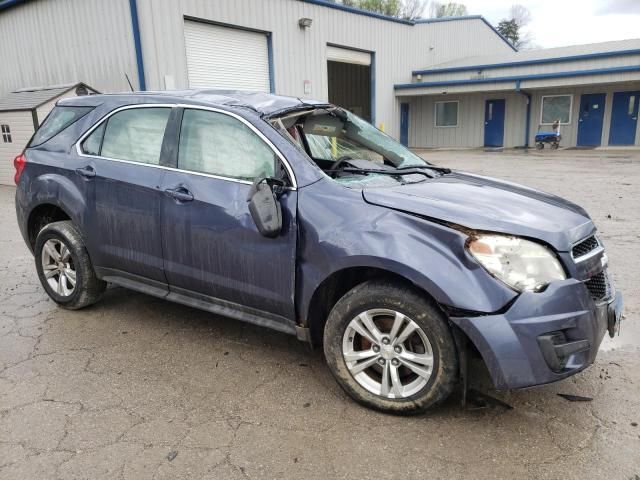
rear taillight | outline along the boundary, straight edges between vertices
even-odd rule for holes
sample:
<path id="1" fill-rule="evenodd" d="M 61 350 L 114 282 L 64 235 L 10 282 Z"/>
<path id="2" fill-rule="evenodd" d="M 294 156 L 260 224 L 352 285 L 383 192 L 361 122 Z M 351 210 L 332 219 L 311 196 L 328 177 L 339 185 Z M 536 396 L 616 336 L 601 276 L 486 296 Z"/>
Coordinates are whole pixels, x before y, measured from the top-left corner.
<path id="1" fill-rule="evenodd" d="M 20 178 L 23 171 L 26 166 L 26 158 L 24 154 L 21 154 L 15 158 L 13 163 L 14 165 L 15 170 L 14 181 L 16 185 L 19 183 Z"/>

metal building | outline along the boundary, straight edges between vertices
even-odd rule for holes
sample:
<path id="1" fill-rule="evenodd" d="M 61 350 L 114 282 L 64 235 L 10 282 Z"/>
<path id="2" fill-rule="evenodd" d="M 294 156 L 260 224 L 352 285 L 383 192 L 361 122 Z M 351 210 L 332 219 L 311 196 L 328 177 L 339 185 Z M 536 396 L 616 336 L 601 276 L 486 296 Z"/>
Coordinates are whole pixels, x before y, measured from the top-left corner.
<path id="1" fill-rule="evenodd" d="M 332 101 L 355 112 L 413 147 L 531 146 L 538 125 L 561 120 L 562 146 L 639 144 L 637 114 L 640 85 L 640 41 L 613 42 L 556 49 L 518 52 L 481 16 L 409 21 L 401 20 L 318 0 L 0 0 L 0 43 L 3 47 L 3 67 L 0 71 L 0 98 L 12 91 L 27 87 L 83 81 L 103 92 L 128 91 L 130 81 L 135 89 L 163 90 L 191 87 L 240 88 Z"/>

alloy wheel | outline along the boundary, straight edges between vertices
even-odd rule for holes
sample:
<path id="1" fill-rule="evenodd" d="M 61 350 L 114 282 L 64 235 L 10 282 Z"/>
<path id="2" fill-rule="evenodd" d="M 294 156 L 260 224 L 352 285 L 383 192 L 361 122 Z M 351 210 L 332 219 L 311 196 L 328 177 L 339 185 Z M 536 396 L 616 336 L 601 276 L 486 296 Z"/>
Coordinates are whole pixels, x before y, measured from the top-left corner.
<path id="1" fill-rule="evenodd" d="M 57 239 L 49 239 L 44 243 L 41 254 L 42 269 L 47 283 L 56 294 L 62 297 L 68 297 L 74 292 L 76 284 L 76 272 L 69 248 L 61 241 Z"/>
<path id="2" fill-rule="evenodd" d="M 432 347 L 427 336 L 417 323 L 400 312 L 387 309 L 371 309 L 361 313 L 348 324 L 343 337 L 342 350 L 344 360 L 349 371 L 358 384 L 370 392 L 388 399 L 398 399 L 410 397 L 418 392 L 426 386 L 433 373 L 434 360 Z"/>

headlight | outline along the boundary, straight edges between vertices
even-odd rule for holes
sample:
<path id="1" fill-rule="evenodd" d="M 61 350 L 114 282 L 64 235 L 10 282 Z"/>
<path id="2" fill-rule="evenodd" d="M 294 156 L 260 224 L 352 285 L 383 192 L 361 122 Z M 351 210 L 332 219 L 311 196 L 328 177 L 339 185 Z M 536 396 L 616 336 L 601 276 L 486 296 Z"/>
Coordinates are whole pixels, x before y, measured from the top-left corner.
<path id="1" fill-rule="evenodd" d="M 517 237 L 502 235 L 479 235 L 468 242 L 467 247 L 472 256 L 491 274 L 512 288 L 519 291 L 534 291 L 553 281 L 567 279 L 563 268 L 552 251 L 543 245 Z"/>

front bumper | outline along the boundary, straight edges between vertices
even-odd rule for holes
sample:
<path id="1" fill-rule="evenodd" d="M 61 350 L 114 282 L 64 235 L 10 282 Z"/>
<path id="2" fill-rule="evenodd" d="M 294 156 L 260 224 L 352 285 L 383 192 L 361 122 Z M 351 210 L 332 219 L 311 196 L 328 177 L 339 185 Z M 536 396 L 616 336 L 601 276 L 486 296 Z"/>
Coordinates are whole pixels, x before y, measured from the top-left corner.
<path id="1" fill-rule="evenodd" d="M 549 383 L 563 379 L 582 370 L 594 362 L 601 342 L 607 330 L 613 336 L 619 325 L 622 308 L 622 296 L 618 291 L 612 299 L 596 305 L 584 284 L 574 278 L 550 284 L 544 292 L 523 292 L 505 313 L 500 314 L 470 317 L 451 317 L 451 321 L 463 331 L 481 353 L 497 389 L 514 389 Z"/>

